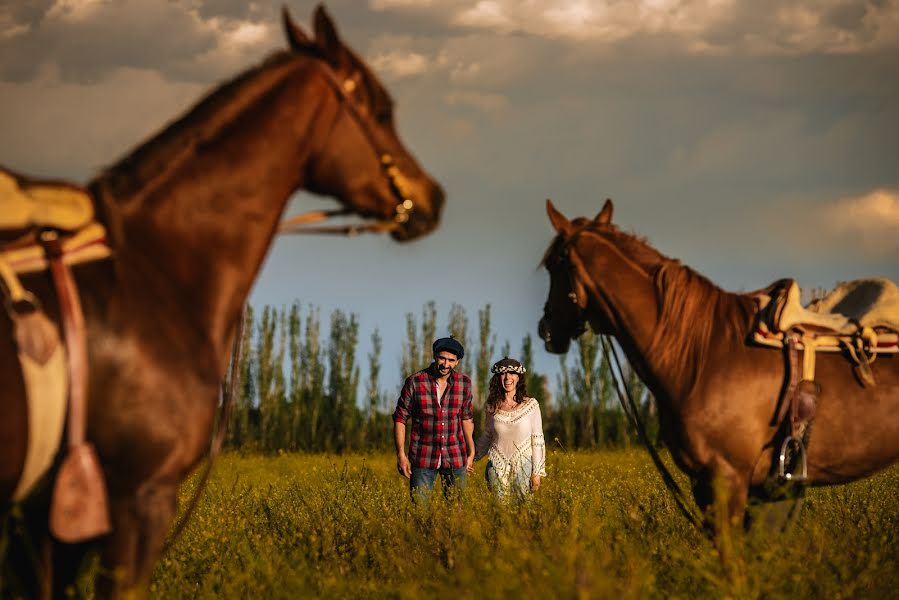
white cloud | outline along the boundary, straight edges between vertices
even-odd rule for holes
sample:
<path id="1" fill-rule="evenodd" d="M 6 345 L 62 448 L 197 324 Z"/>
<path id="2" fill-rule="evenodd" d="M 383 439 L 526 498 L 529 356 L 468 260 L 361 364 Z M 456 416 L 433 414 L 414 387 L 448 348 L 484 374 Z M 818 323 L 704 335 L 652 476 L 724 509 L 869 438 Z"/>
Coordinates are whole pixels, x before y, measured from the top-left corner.
<path id="1" fill-rule="evenodd" d="M 899 252 L 899 189 L 880 188 L 860 196 L 841 199 L 824 208 L 819 218 L 824 227 L 824 233 L 857 242 L 866 254 L 876 256 L 884 256 Z"/>
<path id="2" fill-rule="evenodd" d="M 454 0 L 433 0 L 425 5 L 407 0 L 375 0 L 371 5 L 376 10 L 430 12 L 436 17 L 447 14 L 451 26 L 501 33 L 519 33 L 555 39 L 610 44 L 642 35 L 662 35 L 687 52 L 721 54 L 727 52 L 757 55 L 791 55 L 809 53 L 852 53 L 899 47 L 899 2 L 870 3 L 863 0 L 827 0 L 797 5 L 775 0 L 638 0 L 631 2 L 609 0 L 480 0 L 461 2 Z"/>
<path id="3" fill-rule="evenodd" d="M 477 28 L 482 28 L 502 30 L 515 29 L 521 28 L 521 25 L 513 22 L 512 18 L 508 17 L 501 1 L 493 0 L 480 0 L 475 6 L 462 10 L 454 17 L 453 21 L 455 24 Z"/>
<path id="4" fill-rule="evenodd" d="M 104 3 L 104 0 L 57 0 L 45 14 L 49 18 L 73 22 L 84 21 L 95 15 Z"/>
<path id="5" fill-rule="evenodd" d="M 389 80 L 395 80 L 419 75 L 426 72 L 430 65 L 429 59 L 422 54 L 415 52 L 391 51 L 378 54 L 371 58 L 371 65 L 375 71 Z"/>
<path id="6" fill-rule="evenodd" d="M 451 106 L 464 106 L 473 107 L 484 112 L 492 112 L 504 109 L 509 105 L 509 101 L 507 97 L 499 94 L 464 90 L 448 93 L 445 99 L 446 103 Z"/>
<path id="7" fill-rule="evenodd" d="M 30 31 L 30 26 L 26 24 L 16 22 L 12 15 L 4 12 L 0 11 L 0 41 L 5 40 L 9 40 L 18 36 L 26 34 Z"/>
<path id="8" fill-rule="evenodd" d="M 410 7 L 417 8 L 430 6 L 433 2 L 430 0 L 369 0 L 369 6 L 372 10 L 381 11 L 397 8 L 406 8 Z"/>

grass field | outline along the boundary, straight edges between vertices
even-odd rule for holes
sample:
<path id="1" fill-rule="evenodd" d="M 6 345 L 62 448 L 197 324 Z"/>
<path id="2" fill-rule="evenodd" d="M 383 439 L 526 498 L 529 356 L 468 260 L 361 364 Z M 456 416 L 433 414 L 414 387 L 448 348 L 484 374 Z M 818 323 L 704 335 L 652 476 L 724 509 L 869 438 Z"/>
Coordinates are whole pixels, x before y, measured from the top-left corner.
<path id="1" fill-rule="evenodd" d="M 341 597 L 408 598 L 434 597 L 685 598 L 896 598 L 899 594 L 899 498 L 899 466 L 852 485 L 810 491 L 799 519 L 789 534 L 774 538 L 750 532 L 727 561 L 679 513 L 644 451 L 550 453 L 546 483 L 530 502 L 517 508 L 492 501 L 483 479 L 484 461 L 478 463 L 462 502 L 447 501 L 435 493 L 430 509 L 410 505 L 406 481 L 396 474 L 392 454 L 325 456 L 319 455 L 223 456 L 188 528 L 157 568 L 150 592 L 157 598 L 256 598 Z M 189 483 L 181 493 L 184 499 L 193 490 Z"/>

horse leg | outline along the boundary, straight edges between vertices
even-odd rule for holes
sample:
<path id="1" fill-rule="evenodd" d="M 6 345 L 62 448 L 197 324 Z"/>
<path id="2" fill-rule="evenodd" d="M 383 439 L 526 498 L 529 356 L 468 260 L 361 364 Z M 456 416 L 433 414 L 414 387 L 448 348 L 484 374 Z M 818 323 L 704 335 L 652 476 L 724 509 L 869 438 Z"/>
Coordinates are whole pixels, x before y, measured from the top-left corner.
<path id="1" fill-rule="evenodd" d="M 753 505 L 749 509 L 747 515 L 747 530 L 753 530 L 760 527 L 763 532 L 770 534 L 778 534 L 786 532 L 795 522 L 804 502 L 804 497 L 777 500 L 766 500 Z"/>
<path id="2" fill-rule="evenodd" d="M 90 548 L 90 543 L 69 544 L 54 541 L 47 545 L 52 548 L 52 598 L 77 597 L 76 586 L 78 575 Z"/>
<path id="3" fill-rule="evenodd" d="M 98 586 L 98 598 L 126 596 L 130 598 L 145 597 L 154 566 L 164 547 L 166 535 L 175 513 L 177 486 L 171 483 L 145 482 L 134 496 L 115 503 L 113 508 L 114 530 L 105 548 L 103 557 L 104 575 Z"/>

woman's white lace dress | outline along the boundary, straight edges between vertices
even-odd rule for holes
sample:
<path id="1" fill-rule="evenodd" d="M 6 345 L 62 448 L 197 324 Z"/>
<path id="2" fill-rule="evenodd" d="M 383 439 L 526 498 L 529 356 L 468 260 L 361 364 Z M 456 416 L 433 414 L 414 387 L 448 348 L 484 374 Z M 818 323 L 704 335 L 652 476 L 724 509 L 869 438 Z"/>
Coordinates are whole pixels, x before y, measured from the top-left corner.
<path id="1" fill-rule="evenodd" d="M 487 410 L 485 432 L 481 435 L 476 445 L 477 457 L 482 457 L 486 454 L 489 459 L 486 475 L 492 489 L 500 496 L 526 496 L 530 491 L 531 476 L 535 474 L 545 478 L 545 445 L 540 408 L 536 399 L 528 398 L 511 411 L 497 410 L 492 414 Z"/>

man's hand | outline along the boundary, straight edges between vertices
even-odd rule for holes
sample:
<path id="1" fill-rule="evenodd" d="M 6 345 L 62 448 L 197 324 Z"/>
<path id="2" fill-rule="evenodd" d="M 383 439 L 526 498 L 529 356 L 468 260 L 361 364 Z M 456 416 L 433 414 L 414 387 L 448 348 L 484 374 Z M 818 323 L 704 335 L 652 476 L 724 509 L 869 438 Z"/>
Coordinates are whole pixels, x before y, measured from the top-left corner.
<path id="1" fill-rule="evenodd" d="M 407 479 L 411 479 L 411 464 L 408 458 L 405 453 L 401 453 L 397 455 L 397 466 L 398 472 L 402 475 Z"/>
<path id="2" fill-rule="evenodd" d="M 465 467 L 468 474 L 473 474 L 473 465 L 475 457 L 475 452 L 470 452 L 467 456 L 465 463 Z"/>
<path id="3" fill-rule="evenodd" d="M 536 492 L 539 488 L 541 484 L 541 475 L 531 475 L 531 491 Z"/>

